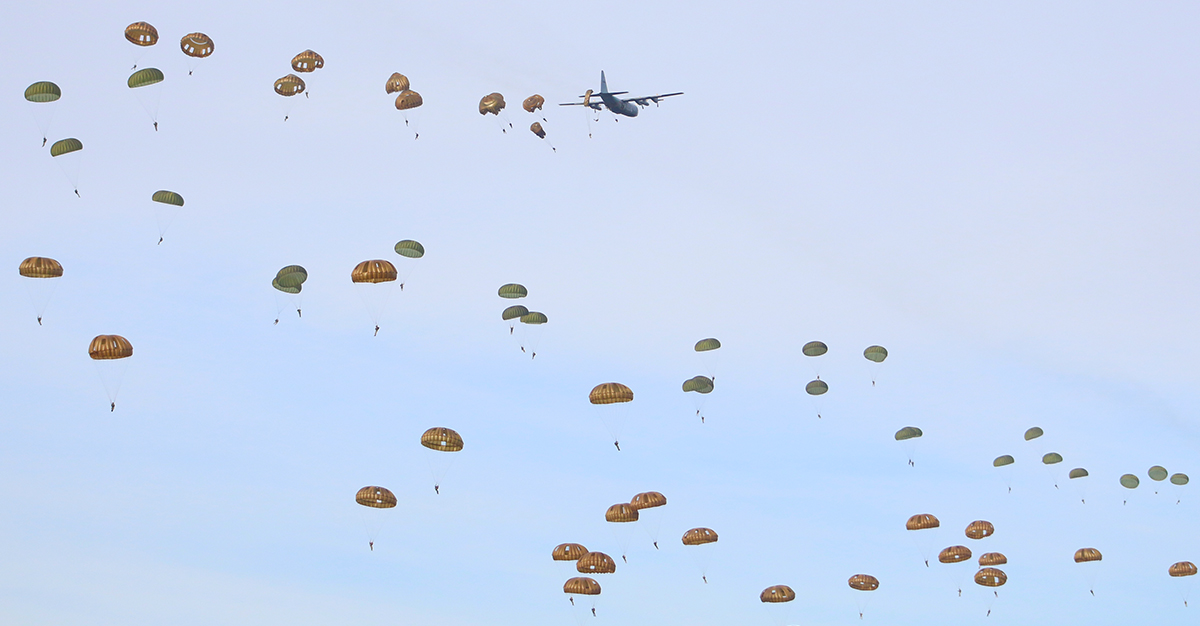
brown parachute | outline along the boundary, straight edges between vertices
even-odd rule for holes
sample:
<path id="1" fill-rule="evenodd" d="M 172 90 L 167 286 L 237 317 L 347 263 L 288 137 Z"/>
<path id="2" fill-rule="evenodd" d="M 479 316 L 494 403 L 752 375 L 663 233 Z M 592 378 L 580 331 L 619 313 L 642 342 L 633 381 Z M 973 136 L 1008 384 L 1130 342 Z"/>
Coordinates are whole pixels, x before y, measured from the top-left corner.
<path id="1" fill-rule="evenodd" d="M 360 263 L 356 266 L 352 272 L 351 278 L 353 283 L 378 283 L 389 282 L 397 280 L 397 271 L 393 264 L 386 260 L 368 260 Z"/>
<path id="2" fill-rule="evenodd" d="M 399 93 L 395 101 L 395 108 L 398 110 L 407 110 L 419 107 L 423 104 L 423 99 L 419 93 L 411 90 L 406 89 Z"/>
<path id="3" fill-rule="evenodd" d="M 986 567 L 979 570 L 974 576 L 974 581 L 979 585 L 989 587 L 999 587 L 1004 585 L 1007 581 L 1007 576 L 1002 570 L 992 567 Z"/>
<path id="4" fill-rule="evenodd" d="M 776 585 L 764 589 L 760 594 L 760 601 L 764 603 L 781 603 L 793 601 L 796 595 L 793 589 L 786 585 Z"/>
<path id="5" fill-rule="evenodd" d="M 385 87 L 386 93 L 390 94 L 404 91 L 410 89 L 410 83 L 407 77 L 399 73 L 393 73 L 388 79 Z"/>
<path id="6" fill-rule="evenodd" d="M 631 499 L 630 503 L 633 508 L 638 510 L 663 506 L 667 503 L 666 497 L 659 492 L 652 491 L 637 494 Z"/>
<path id="7" fill-rule="evenodd" d="M 990 552 L 982 554 L 977 561 L 981 567 L 993 566 L 1007 564 L 1008 562 L 1006 557 L 1004 554 L 997 552 Z"/>
<path id="8" fill-rule="evenodd" d="M 944 563 L 956 563 L 968 560 L 973 556 L 970 549 L 964 546 L 959 545 L 957 546 L 951 546 L 944 549 L 939 553 L 938 558 L 939 562 Z"/>
<path id="9" fill-rule="evenodd" d="M 385 488 L 376 486 L 367 486 L 360 489 L 357 493 L 355 498 L 357 503 L 366 507 L 383 509 L 392 508 L 397 505 L 397 500 L 394 494 L 389 490 Z"/>
<path id="10" fill-rule="evenodd" d="M 24 277 L 35 278 L 54 278 L 63 276 L 63 268 L 59 262 L 51 258 L 35 257 L 30 257 L 21 262 L 19 268 L 19 274 Z"/>
<path id="11" fill-rule="evenodd" d="M 146 22 L 135 22 L 126 27 L 124 34 L 125 38 L 130 42 L 139 46 L 151 46 L 158 42 L 159 36 L 155 27 Z"/>
<path id="12" fill-rule="evenodd" d="M 113 360 L 131 357 L 133 353 L 133 347 L 127 339 L 119 335 L 98 335 L 90 343 L 88 353 L 92 360 Z"/>
<path id="13" fill-rule="evenodd" d="M 539 137 L 539 138 L 544 139 L 546 135 L 546 133 L 539 121 L 531 124 L 530 129 L 531 132 Z"/>
<path id="14" fill-rule="evenodd" d="M 563 543 L 555 547 L 552 551 L 552 559 L 556 561 L 576 561 L 589 552 L 583 545 L 576 543 Z"/>
<path id="15" fill-rule="evenodd" d="M 1100 561 L 1102 560 L 1102 555 L 1099 550 L 1092 548 L 1081 548 L 1074 553 L 1074 561 L 1077 563 Z"/>
<path id="16" fill-rule="evenodd" d="M 189 57 L 198 58 L 204 58 L 212 54 L 215 48 L 212 39 L 203 33 L 196 32 L 188 34 L 181 38 L 180 45 L 182 52 Z"/>
<path id="17" fill-rule="evenodd" d="M 568 580 L 564 583 L 563 589 L 564 593 L 579 595 L 599 595 L 601 592 L 601 587 L 598 582 L 593 579 L 585 577 L 576 577 Z"/>
<path id="18" fill-rule="evenodd" d="M 636 522 L 639 518 L 638 509 L 627 503 L 620 503 L 612 505 L 608 508 L 605 514 L 605 518 L 606 522 L 621 523 Z"/>
<path id="19" fill-rule="evenodd" d="M 853 589 L 861 591 L 873 591 L 879 588 L 879 582 L 877 578 L 873 576 L 864 574 L 857 574 L 850 577 L 848 581 L 849 586 Z"/>
<path id="20" fill-rule="evenodd" d="M 536 110 L 540 110 L 543 107 L 545 100 L 541 95 L 535 94 L 523 100 L 522 106 L 525 111 L 532 113 Z"/>
<path id="21" fill-rule="evenodd" d="M 941 522 L 933 514 L 918 514 L 909 518 L 906 523 L 906 529 L 912 531 L 925 529 L 938 528 Z"/>
<path id="22" fill-rule="evenodd" d="M 616 567 L 615 561 L 611 557 L 604 553 L 600 552 L 588 552 L 581 557 L 577 562 L 577 571 L 581 573 L 603 574 L 610 573 L 615 573 Z"/>
<path id="23" fill-rule="evenodd" d="M 311 72 L 323 67 L 324 63 L 323 57 L 310 49 L 297 54 L 291 61 L 291 66 L 294 71 L 305 73 Z"/>
<path id="24" fill-rule="evenodd" d="M 969 539 L 978 540 L 993 535 L 995 530 L 993 524 L 984 520 L 978 520 L 970 523 L 965 530 L 965 534 Z"/>
<path id="25" fill-rule="evenodd" d="M 490 113 L 497 116 L 505 107 L 504 97 L 498 93 L 491 93 L 480 100 L 479 107 L 479 111 L 482 116 Z"/>
<path id="26" fill-rule="evenodd" d="M 682 538 L 683 545 L 701 545 L 718 541 L 718 534 L 710 528 L 698 527 L 689 530 L 685 532 Z"/>
<path id="27" fill-rule="evenodd" d="M 451 452 L 462 451 L 464 444 L 462 437 L 455 431 L 449 428 L 441 427 L 435 427 L 429 429 L 422 434 L 421 439 L 421 444 L 425 447 L 436 451 Z"/>
<path id="28" fill-rule="evenodd" d="M 1170 566 L 1168 572 L 1171 577 L 1184 577 L 1196 575 L 1198 570 L 1196 565 L 1188 561 L 1181 561 Z"/>
<path id="29" fill-rule="evenodd" d="M 599 405 L 629 402 L 633 400 L 634 395 L 631 389 L 625 385 L 613 382 L 615 383 L 603 383 L 593 388 L 589 395 L 589 401 L 593 404 Z"/>
<path id="30" fill-rule="evenodd" d="M 289 97 L 297 95 L 305 91 L 306 86 L 304 81 L 299 77 L 293 74 L 289 74 L 275 81 L 274 85 L 274 89 L 277 94 L 282 96 Z"/>

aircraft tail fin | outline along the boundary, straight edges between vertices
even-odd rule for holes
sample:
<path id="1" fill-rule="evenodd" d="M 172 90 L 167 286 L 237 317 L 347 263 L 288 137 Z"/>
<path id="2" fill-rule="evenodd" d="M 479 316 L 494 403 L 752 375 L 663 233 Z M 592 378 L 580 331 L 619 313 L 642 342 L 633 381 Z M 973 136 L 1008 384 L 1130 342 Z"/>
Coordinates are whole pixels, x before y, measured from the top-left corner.
<path id="1" fill-rule="evenodd" d="M 600 88 L 601 93 L 608 93 L 604 71 L 602 69 L 601 76 L 601 90 Z"/>

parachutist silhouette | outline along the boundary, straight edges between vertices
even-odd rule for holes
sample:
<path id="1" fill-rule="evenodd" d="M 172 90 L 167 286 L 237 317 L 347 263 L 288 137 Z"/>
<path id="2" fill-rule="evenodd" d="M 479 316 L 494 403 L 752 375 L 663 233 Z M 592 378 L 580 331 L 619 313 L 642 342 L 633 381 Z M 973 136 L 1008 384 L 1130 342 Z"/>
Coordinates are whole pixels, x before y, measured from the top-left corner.
<path id="1" fill-rule="evenodd" d="M 656 540 L 655 542 L 654 540 L 653 544 L 656 550 L 660 549 L 659 548 Z"/>
<path id="2" fill-rule="evenodd" d="M 401 291 L 403 291 L 404 287 L 404 283 L 400 283 L 399 286 Z"/>
<path id="3" fill-rule="evenodd" d="M 434 485 L 435 493 L 435 494 L 440 495 L 440 485 L 436 484 Z"/>
<path id="4" fill-rule="evenodd" d="M 1011 493 L 1011 486 L 1009 486 L 1008 489 L 1008 493 Z"/>
<path id="5" fill-rule="evenodd" d="M 81 197 L 77 189 L 75 189 L 74 192 L 77 196 L 81 198 Z"/>
<path id="6" fill-rule="evenodd" d="M 277 325 L 279 323 L 279 319 L 277 318 L 276 318 L 273 325 Z"/>
<path id="7" fill-rule="evenodd" d="M 1089 591 L 1094 598 L 1095 593 L 1094 595 L 1094 590 L 1089 590 Z"/>
<path id="8" fill-rule="evenodd" d="M 991 609 L 988 609 L 986 617 L 990 617 L 990 615 Z"/>
<path id="9" fill-rule="evenodd" d="M 42 317 L 38 315 L 37 320 L 39 325 L 42 325 Z"/>
<path id="10" fill-rule="evenodd" d="M 818 418 L 820 419 L 822 418 L 821 414 L 818 413 Z"/>
<path id="11" fill-rule="evenodd" d="M 112 401 L 110 405 L 110 412 L 114 412 L 115 410 L 115 401 Z"/>
<path id="12" fill-rule="evenodd" d="M 864 613 L 860 612 L 860 620 L 863 619 L 863 614 Z"/>
<path id="13" fill-rule="evenodd" d="M 705 422 L 705 418 L 702 414 L 701 417 L 702 424 L 706 423 Z"/>
<path id="14" fill-rule="evenodd" d="M 619 450 L 620 452 L 619 442 L 620 441 L 614 441 L 614 444 L 618 452 Z"/>
<path id="15" fill-rule="evenodd" d="M 523 346 L 520 347 L 522 348 L 520 348 L 523 354 L 524 353 L 526 352 Z"/>
<path id="16" fill-rule="evenodd" d="M 372 552 L 373 550 L 373 541 L 370 541 L 369 543 L 369 547 Z"/>
<path id="17" fill-rule="evenodd" d="M 572 607 L 574 605 L 573 598 L 574 597 L 569 597 L 569 599 L 571 603 Z"/>
<path id="18" fill-rule="evenodd" d="M 375 327 L 374 337 L 375 335 L 376 337 L 378 333 L 380 329 L 380 328 L 377 324 Z"/>
<path id="19" fill-rule="evenodd" d="M 707 584 L 707 581 L 706 576 L 702 575 L 702 578 L 705 584 Z"/>
<path id="20" fill-rule="evenodd" d="M 160 236 L 160 239 L 157 245 L 161 245 L 161 244 L 163 241 L 164 240 L 163 237 Z"/>
<path id="21" fill-rule="evenodd" d="M 536 358 L 536 352 L 533 352 L 531 356 L 531 360 Z"/>
<path id="22" fill-rule="evenodd" d="M 309 95 L 306 91 L 305 95 L 307 99 L 309 96 Z"/>
<path id="23" fill-rule="evenodd" d="M 189 70 L 189 74 L 187 75 L 191 76 L 193 71 L 191 70 Z"/>
<path id="24" fill-rule="evenodd" d="M 158 124 L 156 120 L 153 124 L 156 132 L 158 131 Z"/>
<path id="25" fill-rule="evenodd" d="M 289 116 L 287 115 L 285 115 L 284 121 L 286 122 L 288 120 Z"/>
<path id="26" fill-rule="evenodd" d="M 627 559 L 625 555 L 623 554 L 622 556 L 623 562 L 627 563 Z"/>
<path id="27" fill-rule="evenodd" d="M 297 309 L 298 317 L 302 318 L 302 313 L 300 308 Z"/>
<path id="28" fill-rule="evenodd" d="M 44 137 L 42 147 L 46 147 L 45 146 L 47 142 L 47 138 Z"/>
<path id="29" fill-rule="evenodd" d="M 961 597 L 962 591 L 960 587 L 958 590 L 958 596 Z"/>
<path id="30" fill-rule="evenodd" d="M 923 562 L 925 562 L 926 567 L 929 567 L 929 563 L 927 559 Z"/>
<path id="31" fill-rule="evenodd" d="M 594 618 L 596 615 L 596 609 L 593 607 L 591 610 Z"/>
<path id="32" fill-rule="evenodd" d="M 133 70 L 137 68 L 137 64 L 135 63 L 131 68 L 131 70 Z"/>
<path id="33" fill-rule="evenodd" d="M 514 330 L 514 327 L 512 326 L 510 326 L 510 335 L 512 335 Z"/>

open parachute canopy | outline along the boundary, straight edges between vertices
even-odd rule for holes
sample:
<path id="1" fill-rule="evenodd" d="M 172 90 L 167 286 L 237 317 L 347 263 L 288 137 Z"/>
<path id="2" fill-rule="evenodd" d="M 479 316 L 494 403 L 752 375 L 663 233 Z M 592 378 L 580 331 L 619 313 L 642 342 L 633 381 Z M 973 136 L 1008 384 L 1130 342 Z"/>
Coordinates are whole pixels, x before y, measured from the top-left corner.
<path id="1" fill-rule="evenodd" d="M 502 298 L 511 299 L 517 299 L 526 297 L 528 294 L 528 290 L 522 285 L 513 283 L 509 283 L 501 286 L 498 291 L 498 295 Z"/>
<path id="2" fill-rule="evenodd" d="M 184 200 L 182 196 L 176 192 L 165 190 L 160 190 L 152 193 L 152 200 L 155 202 L 172 205 L 180 207 L 184 206 Z"/>
<path id="3" fill-rule="evenodd" d="M 395 108 L 398 110 L 408 110 L 420 107 L 423 103 L 423 98 L 418 92 L 406 89 L 398 94 L 395 101 Z"/>
<path id="4" fill-rule="evenodd" d="M 545 139 L 546 133 L 544 129 L 540 123 L 535 121 L 530 125 L 530 131 L 541 139 Z"/>
<path id="5" fill-rule="evenodd" d="M 864 351 L 864 357 L 868 360 L 877 363 L 882 363 L 887 358 L 888 354 L 887 350 L 883 346 L 873 345 L 868 347 Z"/>
<path id="6" fill-rule="evenodd" d="M 585 554 L 576 561 L 577 572 L 584 573 L 602 574 L 607 573 L 615 573 L 616 569 L 615 561 L 611 557 L 606 554 L 601 552 L 592 551 Z"/>
<path id="7" fill-rule="evenodd" d="M 720 341 L 715 338 L 705 338 L 696 342 L 694 349 L 697 352 L 704 352 L 719 349 L 721 345 Z"/>
<path id="8" fill-rule="evenodd" d="M 981 567 L 1000 565 L 1007 564 L 1008 560 L 1004 554 L 997 552 L 989 552 L 983 554 L 979 557 L 978 562 Z"/>
<path id="9" fill-rule="evenodd" d="M 568 594 L 583 595 L 599 595 L 601 592 L 601 587 L 599 583 L 593 579 L 586 577 L 575 577 L 567 580 L 564 584 L 563 591 Z"/>
<path id="10" fill-rule="evenodd" d="M 540 95 L 534 94 L 524 100 L 522 106 L 525 111 L 532 113 L 536 110 L 542 109 L 545 99 Z"/>
<path id="11" fill-rule="evenodd" d="M 23 260 L 19 266 L 19 274 L 24 277 L 31 278 L 56 278 L 63 276 L 63 267 L 58 261 L 51 258 L 39 257 L 30 257 Z"/>
<path id="12" fill-rule="evenodd" d="M 823 380 L 818 379 L 810 382 L 806 385 L 805 391 L 810 395 L 816 396 L 825 394 L 829 389 L 828 385 Z"/>
<path id="13" fill-rule="evenodd" d="M 274 89 L 277 94 L 286 97 L 291 97 L 303 93 L 306 87 L 305 82 L 299 77 L 294 74 L 289 74 L 274 81 Z"/>
<path id="14" fill-rule="evenodd" d="M 860 591 L 873 591 L 879 589 L 879 580 L 873 576 L 865 574 L 858 574 L 851 576 L 848 580 L 848 584 L 852 589 Z"/>
<path id="15" fill-rule="evenodd" d="M 828 350 L 828 348 L 826 344 L 820 341 L 811 341 L 802 346 L 802 352 L 805 356 L 814 357 L 820 356 L 826 354 Z"/>
<path id="16" fill-rule="evenodd" d="M 194 32 L 186 35 L 181 39 L 180 44 L 181 49 L 184 54 L 190 57 L 197 58 L 204 58 L 212 54 L 215 48 L 214 44 L 211 38 L 204 33 Z"/>
<path id="17" fill-rule="evenodd" d="M 548 317 L 543 313 L 535 311 L 530 311 L 519 318 L 520 323 L 538 325 L 548 323 Z"/>
<path id="18" fill-rule="evenodd" d="M 796 597 L 794 590 L 786 585 L 776 585 L 764 589 L 760 594 L 760 601 L 764 603 L 783 603 L 793 601 Z"/>
<path id="19" fill-rule="evenodd" d="M 634 395 L 631 389 L 627 386 L 620 383 L 611 382 L 598 385 L 589 393 L 589 400 L 591 404 L 599 405 L 629 402 L 633 400 Z"/>
<path id="20" fill-rule="evenodd" d="M 1155 481 L 1162 481 L 1168 478 L 1168 471 L 1161 466 L 1152 466 L 1148 471 L 1148 476 Z"/>
<path id="21" fill-rule="evenodd" d="M 146 22 L 139 21 L 131 24 L 126 27 L 124 33 L 125 38 L 130 42 L 139 46 L 151 46 L 158 42 L 159 35 L 155 27 Z"/>
<path id="22" fill-rule="evenodd" d="M 1042 436 L 1044 433 L 1043 429 L 1039 427 L 1032 427 L 1027 430 L 1024 434 L 1024 439 L 1027 441 L 1035 439 Z"/>
<path id="23" fill-rule="evenodd" d="M 999 587 L 1004 585 L 1007 581 L 1007 575 L 1000 569 L 993 567 L 986 567 L 979 570 L 974 576 L 974 581 L 979 585 L 989 587 Z"/>
<path id="24" fill-rule="evenodd" d="M 633 508 L 638 510 L 663 506 L 667 504 L 667 499 L 662 493 L 655 491 L 637 493 L 631 500 L 630 504 Z"/>
<path id="25" fill-rule="evenodd" d="M 1103 557 L 1099 550 L 1092 548 L 1081 548 L 1074 553 L 1074 561 L 1077 563 L 1092 562 L 1101 561 Z"/>
<path id="26" fill-rule="evenodd" d="M 906 529 L 912 531 L 936 528 L 940 527 L 940 522 L 937 517 L 931 514 L 918 514 L 909 518 L 906 523 Z"/>
<path id="27" fill-rule="evenodd" d="M 992 462 L 995 467 L 1001 467 L 1011 465 L 1016 461 L 1012 455 L 1003 455 L 998 457 Z"/>
<path id="28" fill-rule="evenodd" d="M 291 62 L 291 66 L 294 71 L 305 73 L 311 72 L 323 67 L 324 63 L 323 57 L 310 49 L 308 49 L 294 56 Z"/>
<path id="29" fill-rule="evenodd" d="M 618 503 L 611 506 L 606 510 L 605 517 L 606 522 L 619 523 L 627 523 L 639 521 L 639 510 L 629 503 Z"/>
<path id="30" fill-rule="evenodd" d="M 57 157 L 66 154 L 82 150 L 84 146 L 80 140 L 73 138 L 68 138 L 57 141 L 51 145 L 50 151 L 51 157 Z"/>
<path id="31" fill-rule="evenodd" d="M 55 83 L 47 81 L 40 81 L 32 84 L 25 89 L 24 96 L 27 101 L 37 103 L 47 103 L 57 101 L 61 96 L 61 90 Z"/>
<path id="32" fill-rule="evenodd" d="M 1089 475 L 1088 471 L 1083 468 L 1073 468 L 1069 473 L 1069 479 L 1075 479 L 1085 477 Z"/>
<path id="33" fill-rule="evenodd" d="M 133 347 L 127 339 L 119 335 L 98 335 L 91 342 L 88 349 L 89 357 L 94 360 L 111 360 L 127 358 L 133 356 Z"/>
<path id="34" fill-rule="evenodd" d="M 1182 577 L 1193 576 L 1197 574 L 1197 566 L 1193 563 L 1189 561 L 1183 561 L 1172 564 L 1167 571 L 1171 577 Z"/>
<path id="35" fill-rule="evenodd" d="M 369 260 L 359 263 L 352 271 L 351 280 L 355 283 L 378 283 L 389 282 L 397 280 L 398 273 L 393 264 L 385 260 Z"/>
<path id="36" fill-rule="evenodd" d="M 938 561 L 946 564 L 962 562 L 969 560 L 972 556 L 970 549 L 965 546 L 957 545 L 945 548 L 938 554 Z"/>
<path id="37" fill-rule="evenodd" d="M 1140 481 L 1136 475 L 1130 474 L 1125 474 L 1120 477 L 1119 481 L 1122 486 L 1128 489 L 1134 489 L 1138 487 L 1140 483 Z"/>
<path id="38" fill-rule="evenodd" d="M 272 287 L 281 292 L 294 295 L 302 292 L 302 285 L 286 286 L 281 283 L 279 278 L 275 277 L 272 281 Z"/>
<path id="39" fill-rule="evenodd" d="M 1175 473 L 1170 478 L 1170 482 L 1175 485 L 1179 485 L 1180 486 L 1185 485 L 1189 482 L 1189 478 L 1186 474 L 1180 473 Z"/>
<path id="40" fill-rule="evenodd" d="M 911 426 L 907 426 L 898 430 L 895 434 L 895 440 L 900 441 L 916 438 L 919 438 L 923 436 L 923 431 L 919 428 Z"/>
<path id="41" fill-rule="evenodd" d="M 479 107 L 479 114 L 484 115 L 490 113 L 497 116 L 505 107 L 505 102 L 503 96 L 498 93 L 492 93 L 485 96 L 480 100 Z"/>
<path id="42" fill-rule="evenodd" d="M 529 313 L 528 309 L 521 305 L 513 305 L 504 309 L 502 313 L 502 320 L 508 320 L 517 319 Z"/>
<path id="43" fill-rule="evenodd" d="M 398 73 L 393 73 L 388 79 L 385 86 L 386 93 L 389 94 L 401 92 L 410 89 L 410 81 L 405 75 Z"/>
<path id="44" fill-rule="evenodd" d="M 307 280 L 308 274 L 306 270 L 302 266 L 296 265 L 289 265 L 280 269 L 277 273 L 276 279 L 279 284 L 286 288 L 298 288 Z"/>
<path id="45" fill-rule="evenodd" d="M 360 489 L 356 494 L 355 499 L 358 504 L 366 507 L 383 509 L 392 508 L 397 505 L 397 500 L 394 494 L 389 490 L 385 488 L 377 486 L 367 486 Z"/>
<path id="46" fill-rule="evenodd" d="M 164 75 L 162 71 L 156 68 L 146 68 L 136 71 L 128 77 L 127 84 L 129 88 L 141 88 L 159 83 L 164 80 Z"/>
<path id="47" fill-rule="evenodd" d="M 449 428 L 441 427 L 435 427 L 429 429 L 422 434 L 421 439 L 421 445 L 432 450 L 444 452 L 454 452 L 461 451 L 464 446 L 463 438 L 455 431 Z"/>
<path id="48" fill-rule="evenodd" d="M 583 545 L 576 543 L 563 543 L 556 546 L 552 551 L 552 560 L 557 561 L 576 561 L 589 552 Z"/>
<path id="49" fill-rule="evenodd" d="M 423 257 L 425 253 L 425 248 L 419 242 L 412 240 L 402 240 L 397 243 L 394 248 L 395 252 L 401 256 L 414 259 Z"/>
<path id="50" fill-rule="evenodd" d="M 714 388 L 714 382 L 706 376 L 700 375 L 684 381 L 681 388 L 685 392 L 696 392 L 702 394 L 706 394 L 712 392 Z"/>
<path id="51" fill-rule="evenodd" d="M 1063 457 L 1059 454 L 1055 452 L 1051 452 L 1044 455 L 1042 459 L 1043 464 L 1050 465 L 1060 463 L 1063 461 Z"/>
<path id="52" fill-rule="evenodd" d="M 990 522 L 985 520 L 977 520 L 970 523 L 965 530 L 965 536 L 970 539 L 977 540 L 991 536 L 995 531 L 994 525 Z"/>
<path id="53" fill-rule="evenodd" d="M 701 545 L 709 543 L 713 543 L 718 541 L 718 534 L 710 528 L 698 527 L 686 531 L 682 537 L 682 541 L 683 545 Z"/>

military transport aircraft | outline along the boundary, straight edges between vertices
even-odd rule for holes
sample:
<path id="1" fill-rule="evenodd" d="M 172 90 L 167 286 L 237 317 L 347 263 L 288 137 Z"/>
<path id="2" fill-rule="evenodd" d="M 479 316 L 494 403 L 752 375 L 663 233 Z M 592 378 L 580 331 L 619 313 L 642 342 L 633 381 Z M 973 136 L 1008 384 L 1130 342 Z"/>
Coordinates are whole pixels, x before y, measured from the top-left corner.
<path id="1" fill-rule="evenodd" d="M 603 107 L 614 113 L 630 117 L 636 117 L 640 107 L 648 106 L 651 102 L 658 103 L 664 98 L 683 94 L 679 92 L 632 98 L 618 98 L 617 96 L 629 93 L 627 91 L 609 92 L 603 70 L 601 76 L 600 90 L 598 94 L 589 88 L 582 97 L 584 102 L 568 103 L 563 103 L 559 106 L 586 106 L 598 111 Z M 599 101 L 592 100 L 594 96 L 599 96 Z"/>

